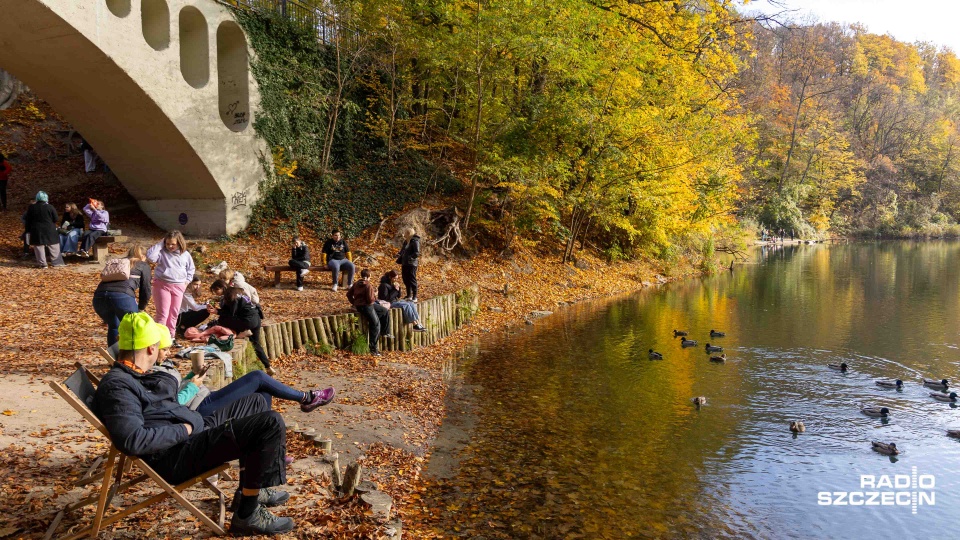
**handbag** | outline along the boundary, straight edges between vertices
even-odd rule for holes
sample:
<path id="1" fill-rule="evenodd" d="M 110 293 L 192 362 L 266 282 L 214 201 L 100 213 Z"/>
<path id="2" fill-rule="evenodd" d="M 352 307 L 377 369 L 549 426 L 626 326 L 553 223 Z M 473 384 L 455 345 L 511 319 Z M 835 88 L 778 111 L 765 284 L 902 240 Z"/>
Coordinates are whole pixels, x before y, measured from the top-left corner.
<path id="1" fill-rule="evenodd" d="M 225 338 L 219 338 L 214 335 L 210 335 L 208 339 L 207 344 L 216 346 L 218 348 L 223 352 L 227 352 L 232 350 L 234 346 L 234 336 L 230 335 Z"/>
<path id="2" fill-rule="evenodd" d="M 126 258 L 117 258 L 108 260 L 101 272 L 101 282 L 109 282 L 124 281 L 130 279 L 131 271 L 130 264 L 130 260 Z"/>

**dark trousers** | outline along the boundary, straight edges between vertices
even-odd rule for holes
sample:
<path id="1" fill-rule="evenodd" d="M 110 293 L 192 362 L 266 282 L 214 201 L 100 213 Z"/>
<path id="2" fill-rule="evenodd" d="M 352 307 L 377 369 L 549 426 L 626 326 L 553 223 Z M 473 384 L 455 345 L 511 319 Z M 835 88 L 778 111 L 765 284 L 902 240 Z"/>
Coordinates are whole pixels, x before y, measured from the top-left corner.
<path id="1" fill-rule="evenodd" d="M 105 234 L 105 231 L 97 230 L 88 230 L 83 233 L 81 240 L 80 250 L 89 252 L 92 248 L 97 239 L 101 236 Z"/>
<path id="2" fill-rule="evenodd" d="M 2 209 L 5 210 L 7 209 L 7 192 L 8 180 L 0 180 L 0 205 L 2 205 Z"/>
<path id="3" fill-rule="evenodd" d="M 303 269 L 309 269 L 311 265 L 309 261 L 300 261 L 292 259 L 288 261 L 290 267 L 296 269 L 296 285 L 298 288 L 303 286 Z"/>
<path id="4" fill-rule="evenodd" d="M 240 486 L 251 490 L 286 484 L 284 457 L 286 452 L 285 425 L 280 413 L 270 410 L 269 400 L 260 394 L 253 394 L 229 404 L 204 418 L 205 428 L 202 432 L 194 434 L 184 442 L 156 455 L 144 457 L 146 461 L 169 483 L 176 485 L 230 461 L 239 459 L 241 471 Z"/>
<path id="5" fill-rule="evenodd" d="M 255 370 L 248 373 L 224 387 L 211 393 L 205 398 L 197 409 L 198 414 L 206 416 L 223 407 L 247 396 L 257 394 L 265 396 L 268 401 L 273 397 L 296 402 L 302 402 L 304 398 L 304 392 L 296 390 L 274 379 L 264 372 L 259 370 Z"/>
<path id="6" fill-rule="evenodd" d="M 382 329 L 389 331 L 390 325 L 390 315 L 389 310 L 377 303 L 366 306 L 356 306 L 357 311 L 367 320 L 369 327 L 369 332 L 368 336 L 370 353 L 374 353 L 378 351 L 378 342 Z"/>
<path id="7" fill-rule="evenodd" d="M 262 326 L 259 318 L 254 327 L 250 321 L 229 317 L 223 316 L 216 322 L 220 325 L 230 329 L 236 333 L 240 333 L 249 329 L 252 334 L 249 340 L 254 348 L 258 360 L 262 363 L 265 368 L 269 368 L 270 364 L 269 360 L 260 342 L 260 337 Z"/>
<path id="8" fill-rule="evenodd" d="M 413 299 L 417 298 L 418 289 L 417 272 L 418 266 L 414 265 L 402 265 L 401 270 L 402 279 L 406 290 L 406 298 Z"/>
<path id="9" fill-rule="evenodd" d="M 209 312 L 205 309 L 197 310 L 183 312 L 179 314 L 177 324 L 177 331 L 181 333 L 188 328 L 197 326 L 204 322 L 209 316 Z"/>
<path id="10" fill-rule="evenodd" d="M 102 291 L 94 293 L 93 304 L 94 310 L 108 327 L 107 336 L 107 346 L 109 347 L 118 341 L 118 330 L 120 322 L 126 314 L 138 312 L 138 304 L 136 299 L 128 294 L 120 292 L 110 291 Z"/>

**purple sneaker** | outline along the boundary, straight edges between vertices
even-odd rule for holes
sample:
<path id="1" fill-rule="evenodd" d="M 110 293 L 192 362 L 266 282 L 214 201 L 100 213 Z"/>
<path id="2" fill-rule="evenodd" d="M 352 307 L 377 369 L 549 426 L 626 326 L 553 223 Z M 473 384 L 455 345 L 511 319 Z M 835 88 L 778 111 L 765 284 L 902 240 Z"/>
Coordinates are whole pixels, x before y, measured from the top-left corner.
<path id="1" fill-rule="evenodd" d="M 311 391 L 311 399 L 309 402 L 301 404 L 301 411 L 306 412 L 310 412 L 317 408 L 328 404 L 334 400 L 336 393 L 335 387 L 329 387 L 322 390 L 316 391 Z"/>
<path id="2" fill-rule="evenodd" d="M 290 456 L 284 456 L 285 466 L 289 467 L 294 461 L 294 458 Z"/>

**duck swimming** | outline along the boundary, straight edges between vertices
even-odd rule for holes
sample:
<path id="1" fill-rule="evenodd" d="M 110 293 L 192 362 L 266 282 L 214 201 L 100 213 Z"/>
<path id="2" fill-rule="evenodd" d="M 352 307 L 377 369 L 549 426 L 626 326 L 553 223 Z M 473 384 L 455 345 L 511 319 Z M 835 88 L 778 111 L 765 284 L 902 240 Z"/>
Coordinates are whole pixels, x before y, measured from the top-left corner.
<path id="1" fill-rule="evenodd" d="M 956 429 L 958 430 L 948 430 L 947 433 L 948 436 L 956 438 L 960 438 L 960 429 Z"/>
<path id="2" fill-rule="evenodd" d="M 797 421 L 791 421 L 790 426 L 790 431 L 796 433 L 800 433 L 805 432 L 805 426 L 803 422 Z"/>
<path id="3" fill-rule="evenodd" d="M 903 380 L 898 379 L 894 381 L 876 381 L 875 384 L 883 388 L 892 388 L 901 389 L 903 386 Z"/>
<path id="4" fill-rule="evenodd" d="M 848 371 L 848 367 L 846 363 L 842 363 L 840 364 L 828 364 L 828 368 L 835 370 L 837 370 L 844 373 Z"/>
<path id="5" fill-rule="evenodd" d="M 889 414 L 890 410 L 886 407 L 861 407 L 861 412 L 866 415 L 871 417 L 878 418 L 886 418 Z"/>
<path id="6" fill-rule="evenodd" d="M 710 337 L 725 337 L 725 332 L 719 331 L 718 331 L 711 329 L 710 332 Z"/>
<path id="7" fill-rule="evenodd" d="M 681 343 L 682 347 L 690 347 L 698 345 L 696 340 L 690 340 L 685 337 L 681 337 Z"/>
<path id="8" fill-rule="evenodd" d="M 708 342 L 705 346 L 706 352 L 722 352 L 723 348 L 719 346 L 712 345 Z"/>
<path id="9" fill-rule="evenodd" d="M 923 378 L 921 383 L 928 388 L 947 390 L 949 383 L 947 379 L 935 380 Z"/>
<path id="10" fill-rule="evenodd" d="M 948 394 L 944 393 L 930 393 L 929 395 L 935 399 L 942 402 L 956 402 L 958 396 L 956 392 L 952 392 Z"/>
<path id="11" fill-rule="evenodd" d="M 674 337 L 684 336 L 688 336 L 688 331 L 676 330 L 677 329 L 673 330 Z"/>
<path id="12" fill-rule="evenodd" d="M 885 455 L 897 455 L 900 453 L 895 443 L 884 443 L 876 441 L 872 441 L 871 444 L 873 450 Z"/>
<path id="13" fill-rule="evenodd" d="M 707 403 L 707 398 L 703 396 L 699 396 L 692 399 L 693 402 L 697 408 L 701 407 Z"/>
<path id="14" fill-rule="evenodd" d="M 726 358 L 726 354 L 722 354 L 719 356 L 711 356 L 710 359 L 711 362 L 716 362 L 721 363 L 725 362 Z"/>
<path id="15" fill-rule="evenodd" d="M 648 354 L 650 359 L 653 360 L 661 360 L 663 359 L 663 355 L 661 353 L 654 351 L 651 347 Z"/>

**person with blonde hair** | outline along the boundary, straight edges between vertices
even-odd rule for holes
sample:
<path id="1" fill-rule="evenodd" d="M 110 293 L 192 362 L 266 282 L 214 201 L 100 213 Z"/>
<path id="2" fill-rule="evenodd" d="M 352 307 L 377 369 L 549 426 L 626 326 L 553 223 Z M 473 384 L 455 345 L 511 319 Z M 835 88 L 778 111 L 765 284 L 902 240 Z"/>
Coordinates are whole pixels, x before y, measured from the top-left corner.
<path id="1" fill-rule="evenodd" d="M 149 261 L 156 264 L 153 286 L 153 294 L 156 307 L 156 321 L 169 329 L 171 337 L 175 337 L 179 311 L 186 286 L 192 281 L 195 273 L 195 267 L 193 259 L 187 248 L 187 244 L 181 232 L 176 229 L 167 233 L 161 241 L 149 248 L 146 255 Z"/>
<path id="2" fill-rule="evenodd" d="M 130 279 L 119 281 L 100 282 L 94 294 L 93 301 L 94 310 L 107 326 L 107 343 L 108 347 L 117 342 L 119 325 L 124 316 L 129 313 L 136 313 L 145 309 L 151 297 L 151 267 L 146 261 L 146 254 L 142 246 L 135 243 L 129 250 L 126 258 L 130 260 Z"/>
<path id="3" fill-rule="evenodd" d="M 260 305 L 259 295 L 257 289 L 248 283 L 246 281 L 242 273 L 228 268 L 221 271 L 218 277 L 225 283 L 227 287 L 238 287 L 243 289 L 244 293 L 250 300 L 254 304 L 258 306 Z"/>
<path id="4" fill-rule="evenodd" d="M 75 203 L 67 203 L 65 206 L 65 211 L 61 219 L 62 223 L 58 230 L 60 238 L 60 246 L 61 254 L 69 254 L 76 253 L 78 249 L 80 237 L 84 230 L 85 226 L 84 215 L 79 209 Z"/>
<path id="5" fill-rule="evenodd" d="M 406 296 L 403 298 L 412 302 L 417 302 L 418 288 L 417 273 L 419 262 L 419 258 L 421 250 L 420 243 L 421 238 L 413 227 L 409 227 L 403 231 L 404 242 L 398 255 L 396 262 L 401 265 L 401 275 L 406 291 Z"/>

